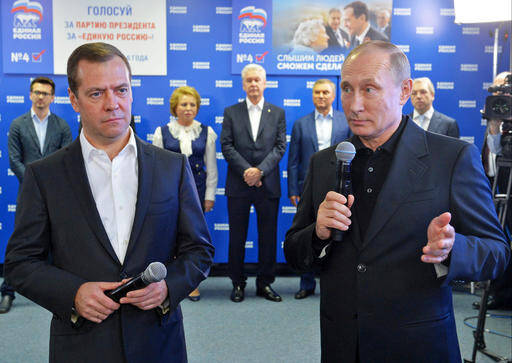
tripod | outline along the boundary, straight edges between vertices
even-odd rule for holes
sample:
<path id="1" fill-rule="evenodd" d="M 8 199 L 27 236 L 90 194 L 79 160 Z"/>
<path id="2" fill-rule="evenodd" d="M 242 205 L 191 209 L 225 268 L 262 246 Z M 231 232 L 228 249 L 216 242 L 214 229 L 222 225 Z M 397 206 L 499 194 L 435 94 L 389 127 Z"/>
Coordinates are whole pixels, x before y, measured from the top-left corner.
<path id="1" fill-rule="evenodd" d="M 505 229 L 506 221 L 507 217 L 509 200 L 511 196 L 512 180 L 512 159 L 505 158 L 499 156 L 496 160 L 496 172 L 492 188 L 493 199 L 496 209 L 499 221 L 503 229 Z M 496 362 L 505 362 L 512 363 L 512 361 L 487 349 L 484 339 L 485 322 L 487 315 L 487 305 L 490 292 L 490 287 L 491 281 L 489 280 L 484 283 L 484 291 L 481 299 L 476 330 L 473 331 L 474 341 L 472 356 L 471 360 L 464 359 L 464 363 L 472 363 L 476 362 L 476 357 L 478 351 Z M 497 193 L 498 187 L 498 178 L 500 169 L 504 169 L 507 177 L 507 184 L 505 193 Z"/>

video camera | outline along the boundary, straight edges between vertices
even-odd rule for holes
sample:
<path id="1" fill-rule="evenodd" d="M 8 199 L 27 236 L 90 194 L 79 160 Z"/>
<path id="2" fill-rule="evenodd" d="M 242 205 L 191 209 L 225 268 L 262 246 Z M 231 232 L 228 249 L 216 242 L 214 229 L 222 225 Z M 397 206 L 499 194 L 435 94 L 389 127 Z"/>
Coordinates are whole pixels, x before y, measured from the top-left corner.
<path id="1" fill-rule="evenodd" d="M 512 159 L 512 75 L 509 74 L 505 79 L 505 81 L 503 85 L 489 87 L 488 91 L 493 94 L 486 98 L 485 110 L 482 117 L 488 120 L 498 120 L 503 122 L 502 127 L 502 135 L 501 139 L 502 153 L 505 158 Z"/>

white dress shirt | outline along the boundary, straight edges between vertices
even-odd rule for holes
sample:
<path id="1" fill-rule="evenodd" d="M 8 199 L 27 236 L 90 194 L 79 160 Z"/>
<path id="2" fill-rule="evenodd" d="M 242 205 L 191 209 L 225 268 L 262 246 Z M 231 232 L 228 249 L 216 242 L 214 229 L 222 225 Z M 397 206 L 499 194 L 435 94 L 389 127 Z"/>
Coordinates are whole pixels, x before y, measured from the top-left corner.
<path id="1" fill-rule="evenodd" d="M 247 105 L 253 139 L 256 142 L 262 112 L 264 103 L 264 98 L 262 97 L 260 101 L 255 106 L 246 96 L 246 103 Z"/>
<path id="2" fill-rule="evenodd" d="M 31 114 L 36 133 L 37 136 L 39 141 L 41 154 L 42 153 L 43 153 L 48 123 L 48 119 L 50 114 L 49 110 L 48 113 L 41 121 L 37 115 L 31 107 Z"/>
<path id="3" fill-rule="evenodd" d="M 338 27 L 336 31 L 334 31 L 335 36 L 339 44 L 343 47 L 345 46 L 344 41 L 341 33 L 341 29 Z"/>
<path id="4" fill-rule="evenodd" d="M 138 174 L 137 149 L 134 134 L 130 127 L 130 137 L 128 142 L 118 155 L 111 160 L 105 151 L 96 148 L 89 143 L 82 130 L 80 137 L 80 142 L 87 176 L 99 215 L 111 244 L 119 260 L 123 265 L 131 233 L 135 214 L 138 185 Z"/>
<path id="5" fill-rule="evenodd" d="M 218 179 L 218 172 L 217 168 L 215 143 L 217 138 L 216 134 L 210 126 L 206 127 L 208 131 L 204 159 L 206 170 L 206 183 L 205 200 L 215 201 L 215 196 Z M 167 125 L 172 136 L 180 141 L 180 152 L 188 157 L 192 154 L 192 141 L 196 140 L 199 136 L 201 131 L 201 125 L 198 121 L 194 120 L 190 126 L 184 126 L 175 121 L 170 121 Z M 153 145 L 163 148 L 163 140 L 161 128 L 157 127 L 153 136 Z"/>
<path id="6" fill-rule="evenodd" d="M 366 36 L 370 28 L 370 24 L 369 23 L 365 30 L 360 34 L 362 35 L 355 36 L 355 42 L 354 46 L 358 45 L 357 46 L 362 44 L 363 43 Z"/>
<path id="7" fill-rule="evenodd" d="M 419 126 L 423 128 L 424 130 L 428 130 L 429 125 L 434 112 L 434 108 L 431 106 L 429 110 L 428 110 L 423 114 L 421 115 L 414 109 L 413 117 L 413 121 Z"/>
<path id="8" fill-rule="evenodd" d="M 315 123 L 319 150 L 322 150 L 331 146 L 332 125 L 333 113 L 332 106 L 328 114 L 324 116 L 324 115 L 320 113 L 315 109 Z"/>

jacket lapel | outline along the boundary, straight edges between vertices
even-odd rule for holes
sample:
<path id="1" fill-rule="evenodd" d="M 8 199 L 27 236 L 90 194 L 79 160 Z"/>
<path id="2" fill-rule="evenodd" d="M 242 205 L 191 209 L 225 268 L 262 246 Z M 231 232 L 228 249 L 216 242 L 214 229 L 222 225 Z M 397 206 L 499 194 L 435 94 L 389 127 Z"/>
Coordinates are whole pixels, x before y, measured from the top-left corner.
<path id="1" fill-rule="evenodd" d="M 104 228 L 93 197 L 88 180 L 81 149 L 79 137 L 66 148 L 67 154 L 64 159 L 65 169 L 76 198 L 88 224 L 100 243 L 115 262 L 121 265 Z"/>
<path id="2" fill-rule="evenodd" d="M 144 220 L 151 198 L 153 174 L 154 160 L 155 156 L 153 151 L 139 138 L 135 136 L 136 139 L 138 160 L 138 186 L 136 206 L 135 214 L 129 243 L 126 253 L 125 262 L 127 261 L 131 251 L 133 251 L 135 245 L 138 237 L 141 231 Z"/>
<path id="3" fill-rule="evenodd" d="M 254 142 L 254 139 L 251 126 L 249 115 L 247 102 L 243 101 L 240 105 L 240 112 L 242 117 L 241 118 L 244 125 L 249 135 L 250 139 L 250 140 Z"/>
<path id="4" fill-rule="evenodd" d="M 438 127 L 439 124 L 438 119 L 439 118 L 437 112 L 438 111 L 434 111 L 429 123 L 428 131 L 436 133 L 439 132 Z"/>
<path id="5" fill-rule="evenodd" d="M 26 125 L 26 129 L 29 134 L 31 137 L 38 150 L 40 155 L 42 156 L 40 149 L 41 151 L 41 149 L 38 137 L 37 136 L 33 121 L 30 110 L 26 115 L 25 121 Z"/>
<path id="6" fill-rule="evenodd" d="M 331 138 L 331 145 L 335 145 L 337 140 L 338 140 L 338 135 L 340 132 L 340 123 L 336 116 L 336 115 L 333 109 L 332 125 Z"/>
<path id="7" fill-rule="evenodd" d="M 377 234 L 394 214 L 400 205 L 410 194 L 415 186 L 421 183 L 422 177 L 428 169 L 426 164 L 420 159 L 430 154 L 426 141 L 425 132 L 411 120 L 409 119 L 398 144 L 396 148 L 394 157 L 386 180 L 378 196 L 369 227 L 363 242 L 363 248 L 374 239 Z"/>
<path id="8" fill-rule="evenodd" d="M 50 145 L 52 139 L 53 139 L 56 129 L 56 122 L 55 118 L 53 114 L 50 114 L 49 118 L 48 116 L 48 121 L 46 135 L 44 143 L 43 152 L 42 154 L 45 155 L 47 154 L 49 145 Z"/>
<path id="9" fill-rule="evenodd" d="M 312 144 L 314 152 L 315 152 L 319 151 L 317 134 L 316 129 L 315 112 L 313 112 L 309 121 L 309 122 L 304 123 L 306 124 L 305 129 L 306 135 L 309 135 L 309 137 L 312 142 Z M 333 160 L 336 161 L 336 159 Z"/>
<path id="10" fill-rule="evenodd" d="M 267 124 L 270 118 L 271 114 L 271 107 L 269 103 L 265 102 L 264 103 L 261 116 L 256 140 L 260 137 L 262 133 L 264 128 Z"/>

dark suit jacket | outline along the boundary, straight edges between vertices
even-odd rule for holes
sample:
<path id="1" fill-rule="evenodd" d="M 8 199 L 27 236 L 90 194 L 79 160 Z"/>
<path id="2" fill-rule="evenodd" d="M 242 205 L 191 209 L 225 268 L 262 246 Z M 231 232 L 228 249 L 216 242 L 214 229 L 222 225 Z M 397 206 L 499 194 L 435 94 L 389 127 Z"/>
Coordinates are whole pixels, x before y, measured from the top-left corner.
<path id="1" fill-rule="evenodd" d="M 248 196 L 253 187 L 249 187 L 244 181 L 243 174 L 247 168 L 256 167 L 264 172 L 262 180 L 263 186 L 267 193 L 268 198 L 277 198 L 281 196 L 279 167 L 279 163 L 286 149 L 286 126 L 284 110 L 267 102 L 264 103 L 256 141 L 254 143 L 246 102 L 244 101 L 224 109 L 224 119 L 220 139 L 221 149 L 228 166 L 225 190 L 226 196 L 241 197 Z"/>
<path id="2" fill-rule="evenodd" d="M 388 37 L 372 27 L 370 27 L 370 28 L 366 34 L 364 40 L 376 40 L 389 41 Z M 350 45 L 351 43 L 351 48 L 354 48 L 355 36 L 352 36 L 351 38 Z"/>
<path id="3" fill-rule="evenodd" d="M 457 138 L 460 136 L 459 132 L 459 128 L 456 120 L 435 110 L 429 124 L 428 131 L 440 134 Z M 409 114 L 410 119 L 413 117 L 413 113 Z"/>
<path id="4" fill-rule="evenodd" d="M 14 230 L 7 247 L 5 265 L 6 276 L 17 291 L 53 313 L 50 342 L 50 362 L 141 362 L 186 361 L 186 354 L 182 318 L 179 302 L 207 276 L 212 261 L 213 251 L 192 175 L 186 157 L 152 146 L 136 138 L 138 154 L 138 190 L 135 215 L 130 239 L 124 263 L 120 264 L 104 229 L 88 182 L 79 140 L 44 159 L 30 164 L 27 168 L 19 199 Z M 138 274 L 154 261 L 163 262 L 167 268 L 166 281 L 169 293 L 170 313 L 160 316 L 157 309 L 143 311 L 132 305 L 124 305 L 100 324 L 87 321 L 80 327 L 72 327 L 70 318 L 76 292 L 83 283 L 90 281 L 118 281 Z M 49 252 L 53 263 L 46 262 Z"/>
<path id="5" fill-rule="evenodd" d="M 317 153 L 311 159 L 304 191 L 293 223 L 286 235 L 284 250 L 287 260 L 295 269 L 306 270 L 316 263 L 322 264 L 320 309 L 322 348 L 322 362 L 354 362 L 358 344 L 361 362 L 461 362 L 454 320 L 450 282 L 459 279 L 475 281 L 493 279 L 504 271 L 510 252 L 497 219 L 488 182 L 484 174 L 476 147 L 460 140 L 426 132 L 409 120 L 396 147 L 394 158 L 385 182 L 379 194 L 364 240 L 360 237 L 357 218 L 352 217 L 352 224 L 342 243 L 331 243 L 324 258 L 317 258 L 312 246 L 319 243 L 315 233 L 315 221 L 319 205 L 329 190 L 335 190 L 336 172 L 334 146 Z M 427 244 L 427 227 L 432 219 L 447 210 L 452 214 L 451 222 L 456 232 L 455 242 L 450 255 L 448 276 L 437 278 L 433 265 L 421 262 L 422 247 Z"/>
<path id="6" fill-rule="evenodd" d="M 13 120 L 10 127 L 8 139 L 8 148 L 10 167 L 17 177 L 21 185 L 26 165 L 31 162 L 35 161 L 47 156 L 72 142 L 72 137 L 70 128 L 66 121 L 52 113 L 49 115 L 46 136 L 43 151 L 41 154 L 39 140 L 36 133 L 30 111 Z"/>
<path id="7" fill-rule="evenodd" d="M 391 40 L 391 25 L 388 23 L 384 29 L 382 33 L 389 39 L 387 40 Z"/>
<path id="8" fill-rule="evenodd" d="M 340 53 L 347 49 L 344 45 L 339 43 L 333 30 L 329 25 L 325 25 L 325 31 L 329 38 L 328 41 L 328 47 L 325 49 L 323 53 Z M 347 33 L 341 29 L 341 34 L 343 39 L 348 41 L 349 37 Z"/>
<path id="9" fill-rule="evenodd" d="M 288 197 L 301 195 L 309 161 L 312 155 L 319 150 L 318 143 L 315 120 L 315 113 L 314 111 L 298 119 L 293 125 L 289 149 L 287 174 L 288 184 Z M 333 117 L 331 139 L 331 145 L 336 145 L 340 142 L 348 138 L 351 134 L 344 113 L 337 110 L 333 110 Z"/>

